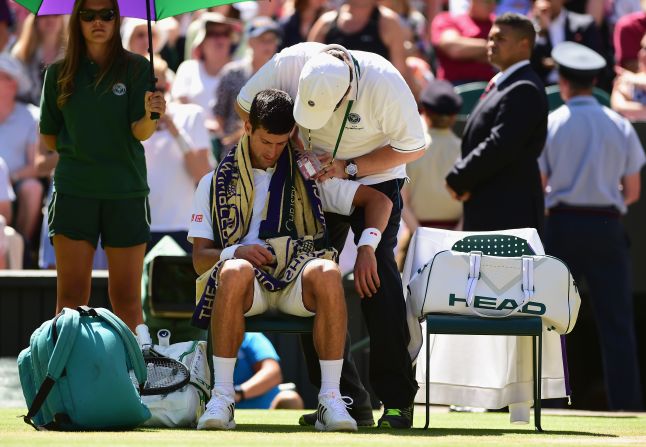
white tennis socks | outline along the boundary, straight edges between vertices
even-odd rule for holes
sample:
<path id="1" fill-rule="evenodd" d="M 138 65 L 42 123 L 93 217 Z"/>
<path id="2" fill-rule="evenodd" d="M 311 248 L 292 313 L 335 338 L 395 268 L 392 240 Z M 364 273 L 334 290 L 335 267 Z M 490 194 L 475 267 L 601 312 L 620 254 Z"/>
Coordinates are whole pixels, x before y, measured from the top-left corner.
<path id="1" fill-rule="evenodd" d="M 213 356 L 214 380 L 214 387 L 213 392 L 233 397 L 234 395 L 234 389 L 233 378 L 235 365 L 237 358 L 225 358 Z"/>
<path id="2" fill-rule="evenodd" d="M 340 380 L 343 363 L 343 358 L 338 360 L 319 360 L 321 371 L 321 383 L 320 394 L 324 394 L 332 392 L 336 394 L 340 395 Z"/>

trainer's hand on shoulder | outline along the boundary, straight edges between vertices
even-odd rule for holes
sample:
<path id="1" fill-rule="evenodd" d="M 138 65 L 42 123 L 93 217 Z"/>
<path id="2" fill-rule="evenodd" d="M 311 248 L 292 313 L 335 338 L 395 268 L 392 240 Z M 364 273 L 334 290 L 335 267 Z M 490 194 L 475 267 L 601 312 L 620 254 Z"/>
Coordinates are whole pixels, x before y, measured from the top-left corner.
<path id="1" fill-rule="evenodd" d="M 246 260 L 256 267 L 258 267 L 269 264 L 273 263 L 273 256 L 269 250 L 265 247 L 257 244 L 250 245 L 243 245 L 237 248 L 235 252 L 235 257 L 239 259 L 244 259 Z"/>
<path id="2" fill-rule="evenodd" d="M 380 286 L 380 282 L 377 270 L 377 263 L 374 250 L 371 246 L 365 245 L 358 248 L 354 269 L 354 283 L 356 292 L 359 294 L 360 298 L 371 297 L 375 294 Z"/>
<path id="3" fill-rule="evenodd" d="M 144 105 L 146 112 L 146 116 L 150 116 L 150 114 L 154 112 L 159 113 L 160 117 L 164 115 L 166 107 L 166 102 L 164 96 L 162 92 L 145 92 Z"/>

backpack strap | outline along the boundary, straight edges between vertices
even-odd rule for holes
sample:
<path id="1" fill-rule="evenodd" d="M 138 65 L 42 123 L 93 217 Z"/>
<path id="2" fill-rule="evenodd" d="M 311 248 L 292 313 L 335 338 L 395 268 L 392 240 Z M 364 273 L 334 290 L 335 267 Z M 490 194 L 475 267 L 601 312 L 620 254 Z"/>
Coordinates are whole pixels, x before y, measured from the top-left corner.
<path id="1" fill-rule="evenodd" d="M 28 411 L 27 415 L 23 416 L 23 421 L 36 429 L 41 429 L 34 424 L 32 419 L 38 412 L 44 403 L 49 393 L 58 379 L 59 379 L 64 369 L 77 337 L 80 320 L 79 312 L 65 307 L 52 321 L 51 330 L 57 334 L 53 351 L 48 364 L 47 374 L 36 395 Z M 60 333 L 57 333 L 57 321 L 63 317 Z"/>
<path id="2" fill-rule="evenodd" d="M 138 382 L 142 387 L 145 382 L 147 376 L 146 367 L 141 349 L 132 331 L 119 319 L 112 313 L 106 309 L 102 308 L 95 308 L 96 313 L 105 321 L 113 327 L 122 339 Z"/>

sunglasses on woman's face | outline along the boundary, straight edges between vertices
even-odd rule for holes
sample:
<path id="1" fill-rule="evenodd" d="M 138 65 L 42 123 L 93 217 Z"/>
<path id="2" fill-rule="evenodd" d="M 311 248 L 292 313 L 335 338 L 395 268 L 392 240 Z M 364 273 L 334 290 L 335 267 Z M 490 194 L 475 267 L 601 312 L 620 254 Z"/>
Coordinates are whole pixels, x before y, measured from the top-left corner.
<path id="1" fill-rule="evenodd" d="M 94 21 L 98 17 L 101 21 L 108 22 L 114 20 L 116 15 L 115 11 L 112 9 L 104 9 L 98 10 L 84 9 L 79 11 L 79 16 L 81 20 L 86 22 L 90 22 Z"/>

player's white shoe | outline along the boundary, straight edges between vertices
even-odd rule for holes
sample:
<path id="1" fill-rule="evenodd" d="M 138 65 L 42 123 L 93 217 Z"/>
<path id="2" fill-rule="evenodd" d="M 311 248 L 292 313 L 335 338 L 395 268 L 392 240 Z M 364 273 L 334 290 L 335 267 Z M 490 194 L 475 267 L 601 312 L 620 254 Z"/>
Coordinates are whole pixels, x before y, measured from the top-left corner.
<path id="1" fill-rule="evenodd" d="M 198 430 L 225 430 L 234 429 L 236 425 L 234 418 L 235 403 L 232 397 L 214 392 L 206 407 L 204 414 L 200 418 L 197 427 Z"/>
<path id="2" fill-rule="evenodd" d="M 315 424 L 315 428 L 320 431 L 338 431 L 357 432 L 357 423 L 349 414 L 347 408 L 351 406 L 353 402 L 351 398 L 333 392 L 318 395 L 319 402 L 317 410 L 317 419 Z"/>

